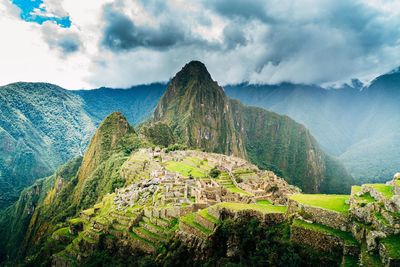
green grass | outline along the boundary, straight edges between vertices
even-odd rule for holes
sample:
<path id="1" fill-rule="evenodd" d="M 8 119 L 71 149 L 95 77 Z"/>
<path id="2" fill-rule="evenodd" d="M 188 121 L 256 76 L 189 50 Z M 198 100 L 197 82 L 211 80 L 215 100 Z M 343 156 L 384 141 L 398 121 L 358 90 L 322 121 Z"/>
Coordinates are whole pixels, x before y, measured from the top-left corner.
<path id="1" fill-rule="evenodd" d="M 90 208 L 81 212 L 88 216 L 90 216 L 94 214 L 95 213 L 93 208 Z"/>
<path id="2" fill-rule="evenodd" d="M 242 195 L 246 195 L 250 196 L 251 194 L 239 188 L 238 188 L 232 184 L 234 186 L 232 187 L 227 187 L 227 190 L 233 193 L 236 193 Z"/>
<path id="3" fill-rule="evenodd" d="M 156 246 L 154 244 L 154 243 L 149 240 L 143 238 L 139 236 L 135 233 L 133 232 L 129 232 L 130 236 L 134 239 L 138 240 L 147 244 L 151 246 L 152 247 Z"/>
<path id="4" fill-rule="evenodd" d="M 394 187 L 392 186 L 387 185 L 383 184 L 367 184 L 364 186 L 368 186 L 373 188 L 377 191 L 381 193 L 383 197 L 389 199 L 393 197 L 394 193 Z"/>
<path id="5" fill-rule="evenodd" d="M 217 184 L 218 183 L 229 191 L 233 193 L 237 193 L 237 194 L 250 196 L 251 194 L 235 186 L 235 184 L 234 184 L 229 176 L 229 174 L 225 172 L 221 172 L 221 173 L 217 179 L 216 180 Z"/>
<path id="6" fill-rule="evenodd" d="M 183 161 L 189 163 L 189 165 L 193 165 L 199 168 L 203 171 L 208 173 L 212 168 L 208 163 L 208 162 L 196 157 L 186 157 Z"/>
<path id="7" fill-rule="evenodd" d="M 354 196 L 354 197 L 357 201 L 358 202 L 367 203 L 371 203 L 375 202 L 375 200 L 370 194 L 370 192 L 369 194 L 368 192 L 360 196 Z"/>
<path id="8" fill-rule="evenodd" d="M 285 213 L 287 208 L 286 206 L 263 205 L 255 204 L 234 203 L 232 203 L 234 202 L 223 202 L 219 204 L 216 204 L 220 207 L 229 209 L 235 211 L 248 210 L 252 210 L 260 212 L 264 214 L 271 213 Z"/>
<path id="9" fill-rule="evenodd" d="M 358 244 L 354 237 L 348 232 L 344 232 L 324 225 L 316 223 L 308 223 L 304 221 L 297 219 L 295 219 L 292 225 L 298 227 L 309 230 L 324 233 L 332 236 L 336 236 L 340 238 L 345 242 L 352 245 L 356 245 Z"/>
<path id="10" fill-rule="evenodd" d="M 93 221 L 97 222 L 102 225 L 108 225 L 110 223 L 108 219 L 102 216 L 95 216 L 97 217 L 93 218 Z"/>
<path id="11" fill-rule="evenodd" d="M 162 231 L 167 230 L 153 223 L 149 220 L 149 221 L 144 222 L 140 222 L 139 225 L 143 226 L 141 225 L 146 224 L 155 229 L 159 231 Z"/>
<path id="12" fill-rule="evenodd" d="M 295 194 L 289 198 L 296 201 L 299 203 L 310 206 L 321 208 L 338 212 L 343 213 L 347 213 L 349 209 L 349 205 L 345 202 L 349 200 L 349 195 L 341 195 L 311 194 Z"/>
<path id="13" fill-rule="evenodd" d="M 198 214 L 206 219 L 211 222 L 215 224 L 219 224 L 221 222 L 218 219 L 213 216 L 209 214 L 207 208 L 202 210 L 201 210 L 197 212 Z"/>
<path id="14" fill-rule="evenodd" d="M 53 235 L 64 236 L 70 237 L 71 235 L 69 231 L 69 227 L 63 227 L 65 228 L 61 228 L 57 230 L 53 233 Z"/>
<path id="15" fill-rule="evenodd" d="M 385 219 L 381 213 L 377 212 L 376 211 L 375 216 L 379 222 L 380 221 L 383 225 L 387 226 L 390 226 L 390 223 Z"/>
<path id="16" fill-rule="evenodd" d="M 78 217 L 79 218 L 73 218 L 67 221 L 71 224 L 74 225 L 81 223 L 86 224 L 87 222 L 87 221 L 83 219 Z"/>
<path id="17" fill-rule="evenodd" d="M 393 235 L 381 240 L 381 242 L 385 247 L 387 250 L 388 256 L 394 259 L 400 259 L 400 236 L 398 235 Z"/>
<path id="18" fill-rule="evenodd" d="M 259 205 L 268 205 L 272 204 L 271 201 L 267 200 L 258 200 L 255 202 Z"/>
<path id="19" fill-rule="evenodd" d="M 355 186 L 357 185 L 351 187 L 351 195 L 353 195 L 359 193 L 361 190 L 361 186 Z"/>
<path id="20" fill-rule="evenodd" d="M 198 168 L 194 166 L 192 166 L 183 162 L 180 162 L 170 161 L 165 164 L 165 168 L 169 171 L 172 172 L 176 172 L 180 174 L 185 177 L 189 177 L 189 175 L 191 175 L 195 178 L 202 178 L 207 176 L 206 173 L 203 172 Z"/>
<path id="21" fill-rule="evenodd" d="M 186 215 L 181 217 L 180 220 L 184 223 L 190 226 L 199 230 L 205 234 L 208 235 L 212 234 L 212 232 L 210 229 L 206 228 L 195 221 L 195 215 L 194 213 L 190 213 Z"/>
<path id="22" fill-rule="evenodd" d="M 397 179 L 394 181 L 397 186 L 400 187 L 400 180 L 398 179 Z"/>
<path id="23" fill-rule="evenodd" d="M 158 240 L 162 240 L 163 239 L 160 235 L 150 231 L 142 227 L 137 227 L 136 229 L 147 236 L 149 236 L 153 238 Z"/>

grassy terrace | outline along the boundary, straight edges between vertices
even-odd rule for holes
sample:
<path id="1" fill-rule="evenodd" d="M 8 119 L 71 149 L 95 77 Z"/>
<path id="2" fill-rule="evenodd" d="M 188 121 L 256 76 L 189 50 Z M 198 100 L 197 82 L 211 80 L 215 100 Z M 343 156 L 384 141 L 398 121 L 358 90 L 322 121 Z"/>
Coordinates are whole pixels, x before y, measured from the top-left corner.
<path id="1" fill-rule="evenodd" d="M 272 203 L 268 200 L 258 200 L 255 202 L 259 205 L 271 205 Z"/>
<path id="2" fill-rule="evenodd" d="M 394 193 L 394 187 L 392 186 L 387 185 L 383 184 L 365 184 L 365 186 L 368 186 L 375 189 L 377 191 L 381 193 L 383 197 L 389 199 L 393 197 Z"/>
<path id="3" fill-rule="evenodd" d="M 222 172 L 216 180 L 221 186 L 225 187 L 228 191 L 242 195 L 251 195 L 251 194 L 235 186 L 235 185 L 232 181 L 228 173 L 224 172 Z"/>
<path id="4" fill-rule="evenodd" d="M 316 223 L 308 223 L 304 221 L 297 219 L 295 219 L 292 225 L 301 228 L 313 231 L 324 233 L 329 235 L 338 237 L 348 244 L 358 245 L 356 244 L 358 244 L 354 237 L 348 232 L 344 232 L 324 225 Z"/>
<path id="5" fill-rule="evenodd" d="M 180 219 L 181 221 L 189 226 L 190 226 L 199 230 L 205 234 L 208 235 L 212 234 L 212 231 L 207 228 L 206 228 L 195 221 L 195 215 L 194 213 L 190 213 L 186 215 L 181 217 Z"/>
<path id="6" fill-rule="evenodd" d="M 341 195 L 311 194 L 295 194 L 289 198 L 301 204 L 314 207 L 321 208 L 338 212 L 343 213 L 347 213 L 349 209 L 349 205 L 346 203 L 349 199 L 349 195 Z"/>
<path id="7" fill-rule="evenodd" d="M 351 195 L 353 195 L 359 193 L 361 190 L 361 186 L 354 185 L 356 186 L 352 186 L 351 189 Z"/>
<path id="8" fill-rule="evenodd" d="M 394 235 L 386 238 L 381 241 L 384 246 L 386 247 L 387 251 L 389 257 L 396 259 L 400 259 L 400 236 L 398 235 Z"/>
<path id="9" fill-rule="evenodd" d="M 184 162 L 180 162 L 170 161 L 166 163 L 165 162 L 165 167 L 168 171 L 172 172 L 176 172 L 184 176 L 185 177 L 189 177 L 189 175 L 191 175 L 195 178 L 202 178 L 207 176 L 207 172 L 195 166 L 193 166 Z"/>
<path id="10" fill-rule="evenodd" d="M 215 224 L 219 224 L 221 222 L 218 219 L 213 216 L 209 214 L 207 208 L 202 210 L 201 210 L 197 212 L 198 214 L 206 219 L 211 222 Z"/>
<path id="11" fill-rule="evenodd" d="M 231 203 L 233 202 L 222 202 L 224 203 L 216 204 L 220 207 L 228 209 L 235 211 L 248 210 L 252 210 L 260 212 L 264 214 L 271 213 L 285 213 L 287 208 L 286 206 L 263 205 L 255 204 Z"/>
<path id="12" fill-rule="evenodd" d="M 150 247 L 155 247 L 154 243 L 137 235 L 137 234 L 133 232 L 129 232 L 129 233 L 132 238 L 140 241 L 146 243 L 146 244 L 152 246 Z"/>
<path id="13" fill-rule="evenodd" d="M 61 228 L 57 230 L 53 233 L 53 236 L 61 236 L 72 237 L 72 236 L 69 231 L 69 227 L 63 227 L 65 228 Z"/>

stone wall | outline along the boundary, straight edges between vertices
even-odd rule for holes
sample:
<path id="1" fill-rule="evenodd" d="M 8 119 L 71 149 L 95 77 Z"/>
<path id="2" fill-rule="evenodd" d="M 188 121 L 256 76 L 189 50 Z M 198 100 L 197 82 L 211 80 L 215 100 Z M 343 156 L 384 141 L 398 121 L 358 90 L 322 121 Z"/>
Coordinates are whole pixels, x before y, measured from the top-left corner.
<path id="1" fill-rule="evenodd" d="M 195 236 L 199 237 L 203 239 L 207 239 L 209 237 L 205 233 L 197 229 L 192 227 L 181 221 L 179 223 L 179 229 L 182 231 L 192 235 Z"/>
<path id="2" fill-rule="evenodd" d="M 195 217 L 196 222 L 208 229 L 212 231 L 213 231 L 216 225 L 212 222 L 208 220 L 202 216 L 197 213 L 196 212 Z"/>
<path id="3" fill-rule="evenodd" d="M 244 218 L 257 218 L 263 225 L 278 224 L 283 223 L 285 220 L 285 214 L 283 213 L 268 213 L 264 214 L 258 211 L 251 210 L 247 210 L 235 211 L 225 208 L 223 208 L 219 207 L 218 212 L 219 210 L 220 218 L 224 219 L 227 218 L 239 219 Z"/>
<path id="4" fill-rule="evenodd" d="M 289 200 L 287 213 L 286 213 L 289 218 L 292 215 L 299 215 L 303 217 L 308 220 L 315 222 L 340 230 L 345 231 L 349 231 L 351 228 L 350 221 L 348 216 L 349 215 L 321 208 L 313 207 L 301 204 L 293 200 Z"/>
<path id="5" fill-rule="evenodd" d="M 333 236 L 319 232 L 314 231 L 295 226 L 291 226 L 291 234 L 290 238 L 292 242 L 301 245 L 306 245 L 311 247 L 319 251 L 330 252 L 343 250 L 343 241 L 339 237 Z"/>

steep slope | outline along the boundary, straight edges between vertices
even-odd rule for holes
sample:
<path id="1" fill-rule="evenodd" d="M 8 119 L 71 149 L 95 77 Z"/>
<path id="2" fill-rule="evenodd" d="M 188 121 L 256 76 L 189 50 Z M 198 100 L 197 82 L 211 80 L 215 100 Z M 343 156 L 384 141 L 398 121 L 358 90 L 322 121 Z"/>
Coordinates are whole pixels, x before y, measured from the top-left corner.
<path id="1" fill-rule="evenodd" d="M 94 124 L 83 108 L 83 103 L 80 98 L 66 90 L 54 85 L 41 83 L 14 83 L 0 88 L 0 209 L 9 205 L 17 198 L 21 189 L 28 185 L 32 184 L 34 180 L 51 174 L 61 164 L 72 158 L 81 154 L 95 128 Z"/>
<path id="2" fill-rule="evenodd" d="M 77 158 L 64 165 L 56 172 L 51 176 L 38 180 L 31 186 L 23 190 L 17 202 L 16 202 L 1 213 L 0 214 L 0 236 L 2 237 L 0 240 L 0 262 L 23 256 L 22 249 L 22 244 L 25 238 L 26 232 L 30 224 L 35 220 L 33 216 L 38 216 L 37 208 L 45 202 L 47 203 L 52 202 L 54 198 L 62 198 L 59 192 L 63 185 L 74 177 L 80 165 L 82 158 Z"/>
<path id="3" fill-rule="evenodd" d="M 120 169 L 130 153 L 142 145 L 146 141 L 141 141 L 121 113 L 113 113 L 105 119 L 92 139 L 83 159 L 71 162 L 67 166 L 51 177 L 40 181 L 20 197 L 19 201 L 8 209 L 2 219 L 0 226 L 5 231 L 4 236 L 8 237 L 0 249 L 4 253 L 3 257 L 11 259 L 15 256 L 23 257 L 27 255 L 40 253 L 44 249 L 43 245 L 56 226 L 64 223 L 67 218 L 77 215 L 81 210 L 94 204 L 105 195 L 124 185 L 125 181 L 120 175 Z M 8 220 L 6 215 L 10 215 L 11 220 L 18 222 L 14 228 L 7 227 Z M 12 230 L 18 227 L 18 233 Z M 28 211 L 20 212 L 21 208 Z"/>
<path id="4" fill-rule="evenodd" d="M 395 148 L 399 145 L 400 119 L 400 109 L 398 104 L 400 100 L 400 73 L 398 69 L 374 79 L 369 86 L 365 87 L 357 81 L 338 89 L 325 89 L 318 86 L 284 83 L 277 85 L 260 85 L 240 84 L 225 87 L 227 94 L 231 97 L 239 100 L 246 104 L 261 107 L 282 114 L 287 115 L 306 126 L 321 145 L 323 149 L 336 156 L 347 168 L 352 175 L 359 181 L 388 181 L 393 173 L 398 171 L 400 152 Z"/>
<path id="5" fill-rule="evenodd" d="M 133 124 L 137 124 L 149 116 L 154 109 L 165 88 L 165 84 L 155 84 L 136 86 L 129 89 L 113 89 L 105 88 L 81 91 L 69 91 L 52 84 L 42 83 L 14 83 L 0 88 L 0 210 L 14 202 L 23 188 L 32 184 L 37 179 L 50 175 L 59 166 L 74 157 L 81 156 L 94 132 L 96 127 L 106 116 L 115 111 L 123 111 L 127 116 L 128 121 Z"/>
<path id="6" fill-rule="evenodd" d="M 234 130 L 234 123 L 228 99 L 222 89 L 211 77 L 203 63 L 196 61 L 192 61 L 184 66 L 182 70 L 171 80 L 167 90 L 159 102 L 154 113 L 154 121 L 166 123 L 170 126 L 180 142 L 192 147 L 200 147 L 209 151 L 231 155 L 244 156 L 245 154 L 241 138 Z"/>
<path id="7" fill-rule="evenodd" d="M 225 89 L 229 97 L 239 100 L 245 104 L 259 107 L 276 112 L 283 115 L 287 115 L 308 128 L 319 143 L 327 152 L 337 156 L 341 154 L 353 143 L 358 140 L 351 128 L 359 119 L 358 114 L 355 110 L 358 106 L 354 101 L 360 94 L 359 90 L 349 87 L 329 90 L 318 86 L 286 83 L 276 85 L 259 85 L 243 84 L 226 86 Z"/>
<path id="8" fill-rule="evenodd" d="M 352 184 L 353 180 L 343 167 L 320 149 L 315 139 L 303 125 L 297 123 L 288 117 L 279 115 L 259 108 L 243 106 L 238 100 L 231 100 L 232 109 L 235 119 L 236 130 L 242 133 L 247 153 L 250 161 L 265 169 L 270 169 L 276 172 L 286 179 L 290 183 L 298 186 L 307 192 L 347 192 Z"/>
<path id="9" fill-rule="evenodd" d="M 349 190 L 352 179 L 343 168 L 332 169 L 333 164 L 326 164 L 328 158 L 308 131 L 301 125 L 287 117 L 261 109 L 246 107 L 236 101 L 230 101 L 226 96 L 222 88 L 215 83 L 203 64 L 195 60 L 186 65 L 172 80 L 166 92 L 161 99 L 154 113 L 153 122 L 163 123 L 169 126 L 175 135 L 177 141 L 191 147 L 199 147 L 207 151 L 238 155 L 249 159 L 261 168 L 272 169 L 307 192 L 345 192 Z M 334 182 L 326 180 L 326 173 L 332 174 Z M 333 186 L 321 186 L 325 183 Z"/>

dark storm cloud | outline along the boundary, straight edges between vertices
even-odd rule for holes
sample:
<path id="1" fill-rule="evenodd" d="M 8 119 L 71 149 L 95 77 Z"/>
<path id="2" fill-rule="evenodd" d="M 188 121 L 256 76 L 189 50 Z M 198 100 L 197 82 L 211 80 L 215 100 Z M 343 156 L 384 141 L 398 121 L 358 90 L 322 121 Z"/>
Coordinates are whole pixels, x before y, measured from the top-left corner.
<path id="1" fill-rule="evenodd" d="M 104 14 L 104 18 L 106 21 L 106 26 L 104 30 L 104 36 L 101 43 L 106 47 L 114 51 L 127 50 L 139 47 L 144 47 L 160 49 L 165 49 L 185 41 L 185 34 L 180 30 L 179 25 L 167 24 L 163 24 L 158 28 L 154 28 L 143 26 L 138 26 L 128 17 L 118 11 L 114 10 L 112 6 L 110 5 L 105 7 Z"/>
<path id="2" fill-rule="evenodd" d="M 61 37 L 58 41 L 58 45 L 64 54 L 68 54 L 76 52 L 80 49 L 81 43 L 78 37 L 74 35 L 69 35 Z"/>
<path id="3" fill-rule="evenodd" d="M 74 53 L 79 51 L 82 47 L 82 43 L 78 34 L 71 32 L 67 29 L 63 30 L 56 27 L 51 23 L 50 23 L 42 27 L 42 32 L 44 39 L 50 48 L 59 50 L 62 55 L 66 56 Z"/>
<path id="4" fill-rule="evenodd" d="M 139 0 L 149 20 L 153 22 L 151 26 L 138 22 L 132 15 L 128 17 L 126 6 L 121 7 L 115 4 L 104 6 L 103 18 L 105 23 L 101 45 L 114 52 L 123 52 L 133 57 L 152 57 L 157 60 L 163 59 L 164 69 L 157 68 L 162 79 L 169 79 L 164 75 L 170 70 L 176 70 L 179 65 L 194 58 L 204 61 L 217 79 L 224 83 L 232 83 L 245 81 L 267 83 L 278 83 L 284 81 L 321 84 L 347 80 L 355 77 L 374 76 L 400 64 L 400 18 L 396 16 L 389 16 L 382 10 L 369 5 L 363 0 L 350 1 L 346 0 L 306 0 L 302 1 L 294 0 L 279 1 L 254 0 L 250 1 L 232 0 L 207 0 L 191 2 L 187 4 L 177 1 Z M 216 35 L 216 26 L 219 30 L 217 38 L 208 38 Z M 141 48 L 147 52 L 140 51 L 134 48 Z"/>
<path id="5" fill-rule="evenodd" d="M 214 10 L 218 13 L 224 16 L 231 18 L 238 18 L 247 20 L 250 19 L 258 19 L 262 21 L 268 22 L 272 22 L 274 20 L 269 16 L 265 10 L 265 5 L 266 1 L 260 0 L 245 1 L 239 0 L 212 0 L 210 1 L 205 1 L 205 4 Z"/>
<path id="6" fill-rule="evenodd" d="M 177 46 L 199 46 L 210 49 L 215 49 L 216 45 L 198 36 L 194 36 L 190 30 L 190 25 L 186 25 L 176 19 L 170 11 L 166 12 L 162 8 L 165 5 L 156 6 L 153 1 L 146 3 L 145 7 L 150 6 L 152 13 L 155 17 L 161 17 L 160 13 L 172 15 L 163 18 L 159 25 L 154 27 L 136 24 L 133 20 L 123 13 L 118 10 L 111 4 L 104 6 L 103 18 L 106 22 L 103 32 L 103 36 L 101 43 L 103 46 L 115 52 L 131 50 L 140 47 L 156 50 L 165 50 Z"/>
<path id="7" fill-rule="evenodd" d="M 233 23 L 231 23 L 226 26 L 223 31 L 224 40 L 224 44 L 225 42 L 227 48 L 230 49 L 234 48 L 238 46 L 242 46 L 246 45 L 247 41 L 247 39 L 245 33 L 241 28 L 239 24 Z"/>

